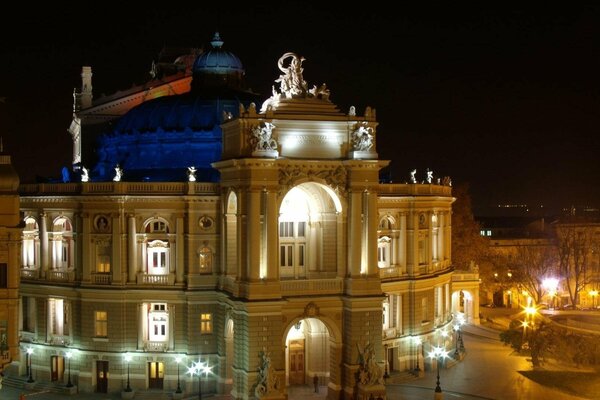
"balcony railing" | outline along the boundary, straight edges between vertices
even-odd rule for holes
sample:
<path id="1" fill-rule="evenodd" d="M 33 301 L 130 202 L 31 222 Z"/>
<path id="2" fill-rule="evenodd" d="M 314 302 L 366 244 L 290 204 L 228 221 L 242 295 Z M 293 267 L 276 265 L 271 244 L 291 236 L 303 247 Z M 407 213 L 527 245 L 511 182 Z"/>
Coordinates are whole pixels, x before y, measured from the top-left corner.
<path id="1" fill-rule="evenodd" d="M 28 342 L 34 342 L 36 337 L 35 332 L 23 331 L 20 332 L 21 336 L 21 341 Z"/>
<path id="2" fill-rule="evenodd" d="M 173 285 L 175 280 L 175 274 L 172 273 L 163 275 L 155 275 L 151 274 L 139 273 L 137 276 L 137 283 L 147 285 Z"/>
<path id="3" fill-rule="evenodd" d="M 92 273 L 91 276 L 91 280 L 93 284 L 104 285 L 110 285 L 111 283 L 112 275 L 109 273 Z"/>
<path id="4" fill-rule="evenodd" d="M 37 269 L 21 268 L 20 273 L 22 279 L 38 279 L 39 277 L 39 269 Z"/>
<path id="5" fill-rule="evenodd" d="M 397 332 L 396 328 L 390 328 L 388 329 L 384 329 L 383 332 L 383 338 L 386 339 L 394 338 L 397 336 Z"/>
<path id="6" fill-rule="evenodd" d="M 164 341 L 146 341 L 144 344 L 144 349 L 145 351 L 156 352 L 163 352 L 167 351 L 168 345 L 168 343 Z"/>
<path id="7" fill-rule="evenodd" d="M 343 292 L 343 280 L 339 278 L 334 279 L 292 280 L 281 280 L 281 289 L 282 295 L 304 295 L 308 293 L 313 294 L 325 295 L 326 294 L 338 294 Z"/>
<path id="8" fill-rule="evenodd" d="M 72 342 L 70 336 L 66 335 L 51 335 L 49 342 L 52 344 L 64 345 L 68 345 Z"/>
<path id="9" fill-rule="evenodd" d="M 74 280 L 75 274 L 74 270 L 70 270 L 64 269 L 62 270 L 48 270 L 46 275 L 47 279 L 47 280 L 54 281 L 73 282 Z"/>

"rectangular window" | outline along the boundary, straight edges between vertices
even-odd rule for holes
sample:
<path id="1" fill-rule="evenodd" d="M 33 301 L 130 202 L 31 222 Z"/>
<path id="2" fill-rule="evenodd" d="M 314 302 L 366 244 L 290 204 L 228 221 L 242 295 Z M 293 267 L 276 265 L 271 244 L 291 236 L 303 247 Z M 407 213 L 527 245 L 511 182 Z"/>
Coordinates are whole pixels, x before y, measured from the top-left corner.
<path id="1" fill-rule="evenodd" d="M 280 222 L 280 237 L 293 237 L 294 235 L 294 223 L 292 222 Z"/>
<path id="2" fill-rule="evenodd" d="M 28 332 L 35 332 L 35 298 L 31 297 L 23 297 L 21 301 L 22 303 L 22 330 Z"/>
<path id="3" fill-rule="evenodd" d="M 95 336 L 98 337 L 107 337 L 107 312 L 105 311 L 95 311 Z"/>
<path id="4" fill-rule="evenodd" d="M 425 240 L 421 239 L 418 243 L 418 250 L 419 260 L 419 264 L 422 265 L 427 263 L 426 258 L 426 251 Z"/>
<path id="5" fill-rule="evenodd" d="M 110 273 L 110 254 L 111 250 L 110 245 L 106 244 L 98 244 L 96 249 L 97 253 L 96 272 L 99 273 Z"/>
<path id="6" fill-rule="evenodd" d="M 305 250 L 305 246 L 302 244 L 301 243 L 298 247 L 298 265 L 302 267 L 304 266 Z"/>
<path id="7" fill-rule="evenodd" d="M 8 267 L 6 263 L 0 263 L 0 288 L 8 288 Z"/>
<path id="8" fill-rule="evenodd" d="M 50 334 L 60 336 L 69 334 L 69 303 L 62 299 L 58 299 L 52 298 L 49 301 L 49 320 Z"/>
<path id="9" fill-rule="evenodd" d="M 429 316 L 428 307 L 428 299 L 426 298 L 422 298 L 422 306 L 421 304 L 422 310 L 422 321 L 428 321 L 428 314 Z"/>
<path id="10" fill-rule="evenodd" d="M 305 232 L 306 222 L 302 221 L 303 222 L 298 222 L 297 233 L 297 237 L 305 237 Z"/>
<path id="11" fill-rule="evenodd" d="M 293 266 L 293 245 L 281 245 L 280 248 L 280 266 L 285 267 L 289 267 Z"/>
<path id="12" fill-rule="evenodd" d="M 212 333 L 212 314 L 208 313 L 205 313 L 201 314 L 201 333 L 203 334 L 207 334 Z"/>

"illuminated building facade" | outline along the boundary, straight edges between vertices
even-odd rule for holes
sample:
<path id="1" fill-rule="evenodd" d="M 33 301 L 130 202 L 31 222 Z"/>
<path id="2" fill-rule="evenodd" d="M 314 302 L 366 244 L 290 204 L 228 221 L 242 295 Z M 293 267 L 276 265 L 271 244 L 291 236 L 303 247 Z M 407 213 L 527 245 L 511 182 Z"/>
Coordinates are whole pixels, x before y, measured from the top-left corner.
<path id="1" fill-rule="evenodd" d="M 120 118 L 111 134 L 100 138 L 101 153 L 94 168 L 84 174 L 85 160 L 74 158 L 74 166 L 83 182 L 20 185 L 23 224 L 21 269 L 22 287 L 20 328 L 22 349 L 30 348 L 34 379 L 64 383 L 67 363 L 76 371 L 78 390 L 104 392 L 157 389 L 175 393 L 179 381 L 183 393 L 196 393 L 198 386 L 186 367 L 199 362 L 210 368 L 202 373 L 202 392 L 229 393 L 236 399 L 286 397 L 287 386 L 310 383 L 316 375 L 331 399 L 383 393 L 383 374 L 423 367 L 422 350 L 452 340 L 441 333 L 450 330 L 455 310 L 451 256 L 451 186 L 439 183 L 381 184 L 378 171 L 389 163 L 378 159 L 376 111 L 368 107 L 361 116 L 352 108 L 345 114 L 332 102 L 326 86 L 309 88 L 302 76 L 302 58 L 287 52 L 279 61 L 279 89 L 257 109 L 255 95 L 244 89 L 242 65 L 238 58 L 222 49 L 223 42 L 216 35 L 211 48 L 195 61 L 190 92 L 146 101 Z M 85 128 L 74 141 L 74 155 L 86 136 Z M 476 298 L 478 283 L 461 283 Z M 26 359 L 22 357 L 18 372 L 26 374 Z"/>

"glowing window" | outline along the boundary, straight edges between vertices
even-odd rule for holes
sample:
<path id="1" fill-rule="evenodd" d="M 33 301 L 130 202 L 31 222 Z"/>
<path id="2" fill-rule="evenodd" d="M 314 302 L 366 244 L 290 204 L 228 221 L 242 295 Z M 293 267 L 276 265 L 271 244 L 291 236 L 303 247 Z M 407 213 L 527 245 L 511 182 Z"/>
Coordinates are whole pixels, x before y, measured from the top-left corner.
<path id="1" fill-rule="evenodd" d="M 107 337 L 107 326 L 108 322 L 107 317 L 107 312 L 105 311 L 95 311 L 95 336 L 98 337 Z"/>
<path id="2" fill-rule="evenodd" d="M 207 334 L 212 333 L 213 329 L 212 322 L 212 314 L 208 313 L 202 313 L 201 316 L 201 333 L 203 334 Z"/>

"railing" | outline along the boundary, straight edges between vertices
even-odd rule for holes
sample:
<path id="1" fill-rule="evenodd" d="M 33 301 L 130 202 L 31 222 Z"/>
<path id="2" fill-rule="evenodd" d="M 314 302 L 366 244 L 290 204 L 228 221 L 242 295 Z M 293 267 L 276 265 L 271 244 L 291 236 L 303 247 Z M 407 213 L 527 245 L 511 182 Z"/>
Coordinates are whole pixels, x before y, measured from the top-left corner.
<path id="1" fill-rule="evenodd" d="M 165 352 L 167 349 L 167 342 L 161 341 L 146 341 L 144 344 L 144 348 L 146 351 L 157 352 Z"/>
<path id="2" fill-rule="evenodd" d="M 35 340 L 35 333 L 33 332 L 25 331 L 21 331 L 20 333 L 21 341 L 28 342 L 34 342 Z"/>
<path id="3" fill-rule="evenodd" d="M 20 273 L 21 278 L 24 279 L 38 279 L 39 277 L 39 269 L 37 269 L 21 268 Z"/>
<path id="4" fill-rule="evenodd" d="M 54 281 L 59 281 L 70 282 L 74 281 L 74 278 L 75 274 L 73 270 L 48 270 L 46 275 L 47 279 L 47 280 Z"/>
<path id="5" fill-rule="evenodd" d="M 281 289 L 282 295 L 304 295 L 309 293 L 312 294 L 338 294 L 343 292 L 343 280 L 339 278 L 333 279 L 305 280 L 281 280 Z"/>
<path id="6" fill-rule="evenodd" d="M 91 280 L 93 284 L 104 285 L 110 285 L 111 283 L 112 275 L 109 273 L 92 273 L 91 276 Z"/>
<path id="7" fill-rule="evenodd" d="M 389 267 L 385 268 L 381 268 L 379 269 L 379 273 L 380 279 L 396 278 L 401 276 L 402 274 L 402 269 L 398 267 Z"/>
<path id="8" fill-rule="evenodd" d="M 137 284 L 154 285 L 173 285 L 175 280 L 175 276 L 173 273 L 162 275 L 158 275 L 139 273 L 137 276 Z"/>
<path id="9" fill-rule="evenodd" d="M 448 186 L 433 184 L 379 184 L 379 193 L 384 196 L 387 195 L 424 195 L 447 196 L 451 196 L 452 192 L 452 187 Z"/>
<path id="10" fill-rule="evenodd" d="M 126 194 L 130 195 L 141 194 L 148 194 L 152 193 L 159 194 L 184 195 L 190 193 L 219 194 L 219 184 L 208 182 L 88 182 L 86 183 L 54 183 L 32 184 L 24 184 L 20 185 L 19 190 L 20 194 L 25 196 L 29 195 L 50 194 Z"/>
<path id="11" fill-rule="evenodd" d="M 49 341 L 52 344 L 65 345 L 69 345 L 71 342 L 70 337 L 67 335 L 52 335 Z"/>
<path id="12" fill-rule="evenodd" d="M 388 329 L 384 329 L 383 332 L 383 338 L 386 339 L 394 338 L 397 336 L 397 332 L 396 328 L 390 328 Z"/>

